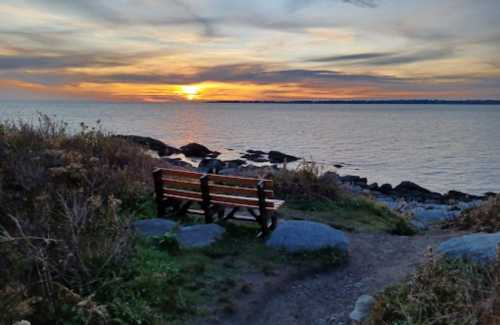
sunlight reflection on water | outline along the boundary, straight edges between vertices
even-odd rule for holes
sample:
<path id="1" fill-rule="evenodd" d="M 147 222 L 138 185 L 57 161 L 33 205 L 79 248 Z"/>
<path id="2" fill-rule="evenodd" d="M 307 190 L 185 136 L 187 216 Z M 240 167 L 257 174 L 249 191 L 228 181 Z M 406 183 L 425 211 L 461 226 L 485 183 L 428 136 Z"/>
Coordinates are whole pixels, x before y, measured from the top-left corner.
<path id="1" fill-rule="evenodd" d="M 338 163 L 349 164 L 340 170 L 341 174 L 351 173 L 369 177 L 369 181 L 396 184 L 403 180 L 410 180 L 434 190 L 442 192 L 453 188 L 474 193 L 482 193 L 488 191 L 500 192 L 500 107 L 496 106 L 430 105 L 280 105 L 258 104 L 147 104 L 7 103 L 0 103 L 0 119 L 13 118 L 33 119 L 37 111 L 57 116 L 75 126 L 82 122 L 93 124 L 100 118 L 105 129 L 118 133 L 138 134 L 158 138 L 172 145 L 180 146 L 190 142 L 198 142 L 206 145 L 211 149 L 223 152 L 224 157 L 231 158 L 248 149 L 277 150 L 315 160 L 328 166 Z"/>

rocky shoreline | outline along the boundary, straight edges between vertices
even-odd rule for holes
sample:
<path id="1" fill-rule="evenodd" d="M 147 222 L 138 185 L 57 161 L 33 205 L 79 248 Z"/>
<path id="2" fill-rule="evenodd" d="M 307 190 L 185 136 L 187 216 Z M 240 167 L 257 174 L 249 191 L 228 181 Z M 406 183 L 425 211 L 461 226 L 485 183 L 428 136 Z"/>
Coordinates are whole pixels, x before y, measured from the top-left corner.
<path id="1" fill-rule="evenodd" d="M 371 197 L 381 204 L 408 216 L 412 219 L 412 223 L 420 230 L 424 230 L 434 223 L 452 219 L 460 215 L 462 211 L 474 207 L 496 193 L 486 193 L 482 196 L 474 195 L 453 190 L 443 194 L 431 191 L 419 185 L 409 181 L 404 181 L 394 187 L 390 184 L 369 183 L 367 178 L 354 175 L 347 175 L 341 176 L 334 172 L 328 171 L 321 176 L 330 178 L 349 191 L 357 195 L 363 195 Z M 156 139 L 133 135 L 118 135 L 118 136 L 147 147 L 157 154 L 159 158 L 175 166 L 206 172 L 230 175 L 253 176 L 260 176 L 265 177 L 273 175 L 282 167 L 278 164 L 297 162 L 300 158 L 277 151 L 264 151 L 250 149 L 240 155 L 239 159 L 223 160 L 217 159 L 221 153 L 209 149 L 205 146 L 197 143 L 191 143 L 179 148 L 172 147 Z M 336 168 L 342 168 L 339 164 Z"/>

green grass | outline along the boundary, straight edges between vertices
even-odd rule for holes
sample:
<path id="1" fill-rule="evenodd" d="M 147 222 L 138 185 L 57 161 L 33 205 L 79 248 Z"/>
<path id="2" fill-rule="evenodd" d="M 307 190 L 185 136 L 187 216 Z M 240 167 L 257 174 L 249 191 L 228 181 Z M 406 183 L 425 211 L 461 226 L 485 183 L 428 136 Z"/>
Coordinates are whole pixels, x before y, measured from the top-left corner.
<path id="1" fill-rule="evenodd" d="M 108 280 L 99 282 L 108 284 L 97 289 L 95 300 L 107 305 L 110 316 L 118 324 L 180 324 L 195 316 L 210 317 L 207 306 L 227 313 L 236 312 L 233 296 L 242 292 L 248 294 L 252 293 L 252 286 L 241 277 L 246 273 L 261 273 L 263 277 L 270 276 L 289 266 L 303 266 L 313 268 L 329 268 L 341 264 L 345 257 L 332 248 L 311 253 L 289 254 L 282 251 L 266 247 L 263 240 L 255 237 L 258 228 L 228 224 L 225 236 L 215 244 L 207 248 L 184 250 L 171 249 L 171 236 L 151 240 L 137 239 L 135 243 L 135 251 L 129 265 L 120 271 L 115 270 L 108 275 Z"/>
<path id="2" fill-rule="evenodd" d="M 366 232 L 387 232 L 404 235 L 411 235 L 415 232 L 404 218 L 396 214 L 386 207 L 364 198 L 348 198 L 336 201 L 325 200 L 321 201 L 292 201 L 287 203 L 284 208 L 280 209 L 280 213 L 287 218 L 294 219 L 304 219 L 316 221 L 332 225 L 334 227 L 351 231 Z"/>

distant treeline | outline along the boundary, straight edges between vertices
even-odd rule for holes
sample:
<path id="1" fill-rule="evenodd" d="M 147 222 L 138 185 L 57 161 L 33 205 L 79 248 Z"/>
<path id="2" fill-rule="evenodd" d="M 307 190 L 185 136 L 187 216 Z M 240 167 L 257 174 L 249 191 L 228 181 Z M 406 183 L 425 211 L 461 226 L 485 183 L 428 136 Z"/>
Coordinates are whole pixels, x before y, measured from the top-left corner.
<path id="1" fill-rule="evenodd" d="M 302 100 L 280 101 L 241 101 L 237 100 L 221 101 L 207 101 L 210 103 L 237 103 L 246 104 L 244 103 L 253 104 L 408 104 L 431 105 L 500 105 L 500 100 L 448 100 L 426 99 L 413 99 L 409 100 Z"/>

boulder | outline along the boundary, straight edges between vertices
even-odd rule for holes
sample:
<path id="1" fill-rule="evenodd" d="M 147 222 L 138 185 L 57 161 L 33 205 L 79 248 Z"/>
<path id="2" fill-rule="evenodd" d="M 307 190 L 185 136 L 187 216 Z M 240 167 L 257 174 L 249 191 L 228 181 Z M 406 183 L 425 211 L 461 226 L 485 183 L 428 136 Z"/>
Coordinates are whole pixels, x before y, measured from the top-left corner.
<path id="1" fill-rule="evenodd" d="M 278 224 L 277 228 L 273 231 L 266 243 L 267 246 L 285 250 L 289 252 L 298 252 L 319 250 L 325 248 L 335 248 L 344 253 L 348 252 L 349 241 L 346 235 L 341 231 L 327 225 L 320 223 L 308 221 L 285 221 Z"/>
<path id="2" fill-rule="evenodd" d="M 199 163 L 198 168 L 201 171 L 205 173 L 217 173 L 224 168 L 224 165 L 222 161 L 217 159 L 209 158 L 205 158 Z"/>
<path id="3" fill-rule="evenodd" d="M 181 247 L 186 248 L 197 248 L 206 247 L 214 243 L 216 240 L 221 238 L 225 232 L 224 228 L 216 224 L 199 224 L 190 226 L 182 227 L 179 231 L 176 238 Z"/>
<path id="4" fill-rule="evenodd" d="M 373 183 L 367 186 L 367 190 L 368 189 L 371 191 L 378 191 L 379 189 L 378 183 L 374 182 L 376 183 Z"/>
<path id="5" fill-rule="evenodd" d="M 277 163 L 292 162 L 299 160 L 300 158 L 282 153 L 278 151 L 271 151 L 268 153 L 269 161 L 272 163 Z"/>
<path id="6" fill-rule="evenodd" d="M 159 156 L 169 156 L 175 154 L 180 154 L 182 151 L 174 147 L 168 145 L 159 140 L 149 137 L 140 136 L 134 135 L 117 135 L 116 137 L 122 138 L 127 140 L 127 141 L 135 143 L 144 146 L 153 151 L 157 152 Z"/>
<path id="7" fill-rule="evenodd" d="M 458 191 L 452 190 L 450 191 L 444 195 L 444 199 L 447 201 L 453 200 L 454 201 L 470 202 L 473 201 L 482 199 L 481 197 Z"/>
<path id="8" fill-rule="evenodd" d="M 456 217 L 460 211 L 456 210 L 450 210 L 450 206 L 446 205 L 436 204 L 427 204 L 423 205 L 418 205 L 407 210 L 412 213 L 418 221 L 428 225 L 434 223 L 443 221 L 450 220 Z"/>
<path id="9" fill-rule="evenodd" d="M 367 178 L 363 178 L 359 176 L 353 175 L 347 175 L 343 176 L 340 176 L 339 179 L 341 182 L 350 184 L 352 185 L 356 185 L 362 187 L 366 187 L 368 182 Z"/>
<path id="10" fill-rule="evenodd" d="M 210 156 L 214 158 L 215 152 L 213 152 L 206 147 L 200 144 L 196 143 L 190 143 L 179 148 L 186 157 L 191 157 L 204 158 Z"/>
<path id="11" fill-rule="evenodd" d="M 393 190 L 392 185 L 387 183 L 382 185 L 381 185 L 378 190 L 380 192 L 387 195 L 391 194 Z"/>
<path id="12" fill-rule="evenodd" d="M 255 162 L 267 162 L 269 161 L 265 156 L 264 158 L 265 153 L 260 151 L 251 152 L 247 151 L 247 153 L 242 155 L 241 158 Z"/>
<path id="13" fill-rule="evenodd" d="M 393 194 L 396 196 L 407 198 L 418 201 L 435 200 L 439 201 L 443 199 L 443 197 L 440 193 L 436 193 L 422 187 L 412 182 L 407 181 L 403 181 L 397 186 L 393 190 Z"/>
<path id="14" fill-rule="evenodd" d="M 350 319 L 355 322 L 361 322 L 366 319 L 370 314 L 373 307 L 376 301 L 375 298 L 369 295 L 362 295 L 356 301 L 354 310 L 350 313 Z"/>
<path id="15" fill-rule="evenodd" d="M 224 161 L 222 162 L 224 166 L 224 168 L 237 168 L 247 163 L 245 161 L 241 159 L 233 159 L 235 160 L 230 160 Z"/>
<path id="16" fill-rule="evenodd" d="M 139 220 L 132 223 L 132 229 L 138 234 L 142 236 L 149 237 L 162 236 L 166 233 L 171 231 L 176 228 L 176 222 L 169 220 L 157 218 L 152 218 L 154 219 L 149 219 Z"/>
<path id="17" fill-rule="evenodd" d="M 465 258 L 482 263 L 487 263 L 494 262 L 496 258 L 496 251 L 497 247 L 500 243 L 500 232 L 491 234 L 483 233 L 479 233 L 467 235 L 450 239 L 440 244 L 438 251 L 450 257 L 457 258 Z"/>
<path id="18" fill-rule="evenodd" d="M 254 150 L 250 149 L 246 151 L 247 153 L 252 154 L 261 155 L 265 155 L 268 153 L 260 150 Z"/>

